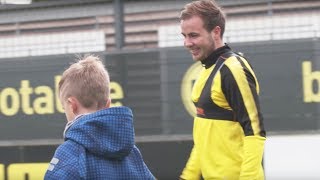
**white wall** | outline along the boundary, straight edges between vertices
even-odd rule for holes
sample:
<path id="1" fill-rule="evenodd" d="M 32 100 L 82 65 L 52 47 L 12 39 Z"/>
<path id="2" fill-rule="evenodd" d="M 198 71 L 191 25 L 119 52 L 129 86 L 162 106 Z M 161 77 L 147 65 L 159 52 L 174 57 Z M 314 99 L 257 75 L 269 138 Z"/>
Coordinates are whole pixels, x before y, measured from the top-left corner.
<path id="1" fill-rule="evenodd" d="M 290 135 L 272 136 L 268 137 L 265 145 L 265 149 L 264 160 L 266 180 L 310 180 L 320 179 L 320 134 L 315 134 L 313 135 Z"/>
<path id="2" fill-rule="evenodd" d="M 225 32 L 224 37 L 225 42 L 229 43 L 236 42 L 251 42 L 260 41 L 279 40 L 290 39 L 313 38 L 320 38 L 320 13 L 315 11 L 311 11 L 308 13 L 296 13 L 276 15 L 268 16 L 269 15 L 261 16 L 244 16 L 231 18 L 227 20 L 226 28 Z M 164 25 L 158 29 L 158 47 L 164 47 L 183 46 L 183 35 L 182 37 L 179 24 L 175 25 Z"/>
<path id="3" fill-rule="evenodd" d="M 0 58 L 22 57 L 27 56 L 32 56 L 51 55 L 73 53 L 80 53 L 105 51 L 105 36 L 103 30 L 93 30 L 91 31 L 80 31 L 70 32 L 56 33 L 52 33 L 37 35 L 27 35 L 2 37 L 0 40 Z"/>

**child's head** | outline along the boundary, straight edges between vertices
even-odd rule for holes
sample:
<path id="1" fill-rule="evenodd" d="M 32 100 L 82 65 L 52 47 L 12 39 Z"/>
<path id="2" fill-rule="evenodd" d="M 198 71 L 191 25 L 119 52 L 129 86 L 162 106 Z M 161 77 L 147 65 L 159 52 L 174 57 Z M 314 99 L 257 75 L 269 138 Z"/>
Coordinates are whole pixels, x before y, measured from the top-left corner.
<path id="1" fill-rule="evenodd" d="M 68 121 L 73 120 L 77 115 L 85 113 L 93 112 L 110 106 L 110 99 L 109 97 L 110 91 L 109 85 L 110 85 L 109 75 L 103 64 L 99 58 L 95 56 L 89 55 L 79 60 L 63 72 L 61 79 L 59 83 L 60 100 L 62 105 L 65 110 Z"/>

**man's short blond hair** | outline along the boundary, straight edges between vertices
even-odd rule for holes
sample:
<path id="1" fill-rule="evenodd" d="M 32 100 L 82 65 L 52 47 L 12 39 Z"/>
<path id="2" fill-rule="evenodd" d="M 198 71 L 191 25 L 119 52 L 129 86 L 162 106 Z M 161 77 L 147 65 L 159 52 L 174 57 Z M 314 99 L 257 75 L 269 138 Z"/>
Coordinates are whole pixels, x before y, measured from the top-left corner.
<path id="1" fill-rule="evenodd" d="M 218 25 L 221 29 L 221 37 L 222 39 L 225 30 L 226 16 L 221 7 L 217 4 L 215 0 L 196 0 L 198 1 L 193 1 L 185 5 L 183 9 L 181 10 L 180 15 L 180 20 L 185 20 L 190 18 L 194 16 L 198 16 L 202 19 L 204 24 L 204 28 L 209 32 L 211 32 Z"/>
<path id="2" fill-rule="evenodd" d="M 63 73 L 59 85 L 60 99 L 66 99 L 72 96 L 76 98 L 85 108 L 100 109 L 106 106 L 110 93 L 110 81 L 108 72 L 99 57 L 92 55 L 87 55 L 86 57 L 80 58 L 67 69 Z"/>

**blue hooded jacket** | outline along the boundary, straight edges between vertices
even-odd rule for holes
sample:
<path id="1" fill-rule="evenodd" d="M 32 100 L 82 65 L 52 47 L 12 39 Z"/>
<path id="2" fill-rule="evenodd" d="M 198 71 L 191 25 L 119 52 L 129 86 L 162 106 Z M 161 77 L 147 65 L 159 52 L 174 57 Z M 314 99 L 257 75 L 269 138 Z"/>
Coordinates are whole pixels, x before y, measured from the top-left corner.
<path id="1" fill-rule="evenodd" d="M 155 179 L 144 162 L 142 157 L 138 149 L 134 144 L 134 138 L 133 115 L 131 110 L 126 107 L 112 107 L 95 112 L 81 117 L 66 131 L 65 138 L 65 142 L 58 147 L 51 161 L 48 169 L 45 175 L 45 180 L 60 179 L 58 180 L 71 179 L 91 179 L 96 180 L 101 179 L 105 180 L 122 179 L 128 180 L 131 179 L 148 180 Z"/>

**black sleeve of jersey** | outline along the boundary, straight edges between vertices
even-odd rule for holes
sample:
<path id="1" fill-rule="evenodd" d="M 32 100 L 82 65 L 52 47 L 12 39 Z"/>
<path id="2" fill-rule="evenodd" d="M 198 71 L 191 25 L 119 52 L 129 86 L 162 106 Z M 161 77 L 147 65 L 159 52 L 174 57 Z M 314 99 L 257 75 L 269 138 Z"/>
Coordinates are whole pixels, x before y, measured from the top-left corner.
<path id="1" fill-rule="evenodd" d="M 242 82 L 246 82 L 249 86 L 256 106 L 255 110 L 245 106 L 246 97 L 243 97 L 240 91 L 239 86 L 235 78 L 230 70 L 227 66 L 223 66 L 220 71 L 221 74 L 222 90 L 228 103 L 234 112 L 236 119 L 241 125 L 243 129 L 246 136 L 250 136 L 255 134 L 259 134 L 265 137 L 265 132 L 263 124 L 263 118 L 260 109 L 259 100 L 256 88 L 256 83 L 255 79 L 245 65 L 243 65 L 243 72 L 245 73 L 246 81 L 240 81 Z M 252 121 L 259 121 L 259 132 L 254 132 L 254 128 L 252 126 Z M 249 112 L 257 114 L 255 115 L 256 119 L 250 119 Z"/>

